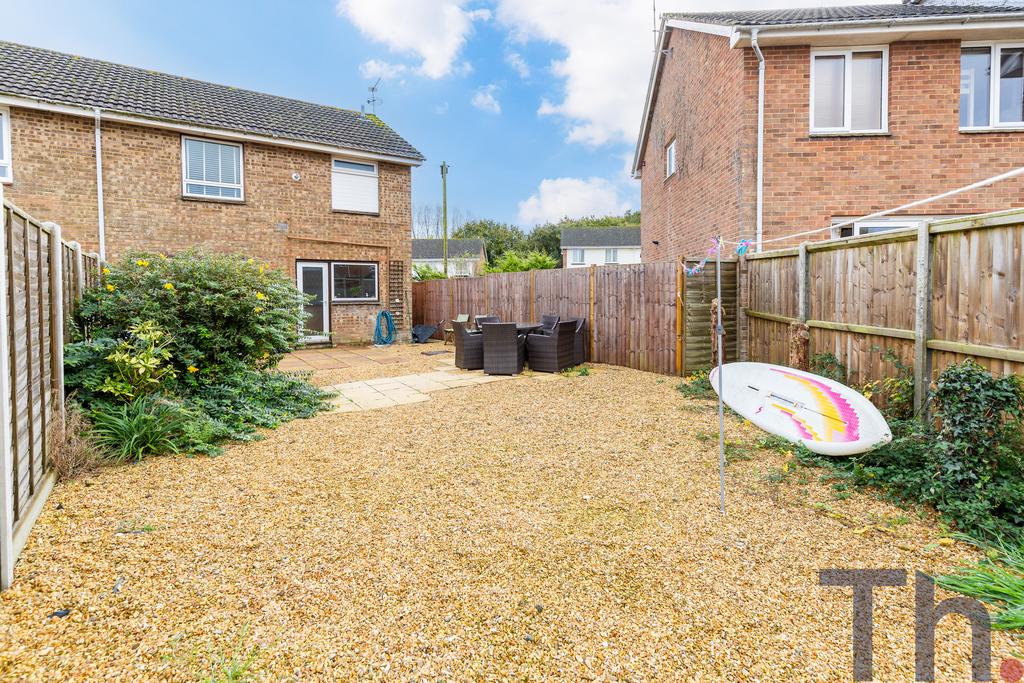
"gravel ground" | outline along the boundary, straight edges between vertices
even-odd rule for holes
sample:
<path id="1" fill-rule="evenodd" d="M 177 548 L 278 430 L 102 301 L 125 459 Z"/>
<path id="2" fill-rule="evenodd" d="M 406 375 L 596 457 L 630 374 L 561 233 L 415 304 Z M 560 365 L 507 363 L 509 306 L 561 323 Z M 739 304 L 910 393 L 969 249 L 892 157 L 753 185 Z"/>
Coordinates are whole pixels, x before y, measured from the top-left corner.
<path id="1" fill-rule="evenodd" d="M 718 515 L 716 424 L 713 404 L 682 399 L 672 378 L 598 365 L 589 376 L 507 382 L 438 392 L 426 403 L 365 412 L 331 414 L 284 425 L 264 441 L 232 447 L 221 457 L 163 458 L 111 469 L 56 488 L 18 565 L 16 587 L 0 596 L 0 680 L 198 680 L 213 667 L 233 667 L 253 680 L 567 680 L 850 681 L 851 591 L 817 586 L 817 570 L 830 567 L 895 568 L 941 572 L 973 557 L 966 546 L 935 544 L 942 535 L 931 521 L 860 494 L 839 501 L 814 470 L 784 467 L 785 455 L 744 446 L 758 437 L 754 428 L 730 419 L 729 516 Z M 876 589 L 874 676 L 885 682 L 913 680 L 913 588 Z M 946 619 L 937 630 L 938 681 L 969 681 L 969 645 L 964 621 Z M 1012 653 L 1013 642 L 997 635 L 992 646 L 995 663 Z"/>

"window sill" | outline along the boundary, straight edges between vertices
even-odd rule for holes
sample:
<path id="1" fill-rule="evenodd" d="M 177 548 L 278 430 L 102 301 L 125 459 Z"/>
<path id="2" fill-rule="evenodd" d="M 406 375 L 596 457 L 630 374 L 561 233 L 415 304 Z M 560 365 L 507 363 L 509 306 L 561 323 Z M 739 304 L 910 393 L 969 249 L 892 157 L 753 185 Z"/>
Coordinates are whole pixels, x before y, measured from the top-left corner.
<path id="1" fill-rule="evenodd" d="M 1024 132 L 1024 125 L 1019 126 L 988 127 L 966 128 L 959 128 L 959 132 L 963 134 L 975 134 L 998 133 Z"/>
<path id="2" fill-rule="evenodd" d="M 374 217 L 379 217 L 381 213 L 377 212 L 363 212 L 343 210 L 335 209 L 331 209 L 331 213 Z"/>
<path id="3" fill-rule="evenodd" d="M 379 306 L 382 300 L 378 299 L 368 300 L 332 300 L 330 305 L 368 305 Z"/>
<path id="4" fill-rule="evenodd" d="M 243 205 L 247 202 L 243 199 L 217 198 L 213 197 L 205 197 L 182 195 L 181 198 L 184 201 L 204 203 L 230 204 L 233 205 Z"/>
<path id="5" fill-rule="evenodd" d="M 810 138 L 860 137 L 887 137 L 893 135 L 888 131 L 847 131 L 825 132 L 815 132 L 813 131 L 808 134 Z"/>

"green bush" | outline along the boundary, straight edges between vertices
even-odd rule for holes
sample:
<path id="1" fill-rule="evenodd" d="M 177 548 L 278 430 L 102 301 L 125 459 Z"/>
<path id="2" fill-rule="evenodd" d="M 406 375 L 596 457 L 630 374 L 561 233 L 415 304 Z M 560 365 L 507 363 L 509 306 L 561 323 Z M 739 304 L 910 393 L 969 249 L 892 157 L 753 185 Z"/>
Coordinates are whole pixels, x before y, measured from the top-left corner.
<path id="1" fill-rule="evenodd" d="M 514 250 L 504 252 L 493 264 L 485 267 L 485 272 L 518 272 L 541 269 L 551 269 L 559 267 L 559 262 L 547 254 L 537 251 L 532 251 L 524 253 Z"/>
<path id="2" fill-rule="evenodd" d="M 892 498 L 905 502 L 930 504 L 949 522 L 965 533 L 980 539 L 1015 538 L 1024 533 L 1024 440 L 1021 420 L 1024 402 L 1019 378 L 995 378 L 975 362 L 969 361 L 948 368 L 940 375 L 934 397 L 936 425 L 926 425 L 919 421 L 890 420 L 894 437 L 891 443 L 850 459 L 821 458 L 802 448 L 800 457 L 835 469 L 838 477 L 858 486 L 879 486 Z"/>
<path id="3" fill-rule="evenodd" d="M 447 277 L 442 271 L 428 264 L 419 264 L 413 266 L 412 277 L 414 281 L 426 281 L 440 279 L 446 279 Z"/>
<path id="4" fill-rule="evenodd" d="M 167 362 L 171 359 L 171 352 L 167 349 L 172 340 L 150 320 L 129 327 L 129 337 L 118 344 L 105 359 L 109 365 L 111 371 L 97 387 L 100 392 L 109 394 L 118 399 L 129 402 L 159 389 L 162 383 L 173 379 L 176 375 L 174 367 Z"/>
<path id="5" fill-rule="evenodd" d="M 293 349 L 298 340 L 304 297 L 285 273 L 241 256 L 191 250 L 172 256 L 144 253 L 135 254 L 105 269 L 102 285 L 86 292 L 79 310 L 79 327 L 90 331 L 91 338 L 116 338 L 132 326 L 149 321 L 174 336 L 170 349 L 178 373 L 196 372 L 216 378 L 227 367 L 240 362 L 249 367 L 273 367 L 283 353 Z"/>
<path id="6" fill-rule="evenodd" d="M 832 353 L 823 353 L 813 355 L 809 360 L 809 372 L 822 376 L 842 384 L 846 384 L 848 375 L 847 367 L 841 362 L 837 356 Z"/>
<path id="7" fill-rule="evenodd" d="M 95 442 L 108 458 L 117 462 L 139 461 L 149 455 L 159 455 L 179 452 L 182 440 L 192 416 L 178 405 L 165 400 L 144 397 L 119 405 L 105 405 L 92 411 L 90 415 L 92 423 L 91 433 Z"/>

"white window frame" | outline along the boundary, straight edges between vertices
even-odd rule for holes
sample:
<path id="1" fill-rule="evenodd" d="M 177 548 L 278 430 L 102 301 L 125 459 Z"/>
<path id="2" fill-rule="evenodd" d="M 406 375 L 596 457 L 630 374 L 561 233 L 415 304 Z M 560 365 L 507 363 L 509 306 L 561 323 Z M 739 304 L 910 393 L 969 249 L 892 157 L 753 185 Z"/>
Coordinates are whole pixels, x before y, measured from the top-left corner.
<path id="1" fill-rule="evenodd" d="M 618 248 L 605 248 L 605 264 L 618 264 Z M 613 256 L 609 259 L 609 255 Z"/>
<path id="2" fill-rule="evenodd" d="M 964 48 L 988 47 L 990 51 L 989 116 L 989 125 L 975 126 L 961 126 L 960 131 L 980 131 L 1024 129 L 1024 121 L 1010 122 L 999 122 L 1000 98 L 999 94 L 1001 53 L 1002 49 L 1019 49 L 1024 48 L 1024 42 L 1018 41 L 961 41 L 961 55 Z"/>
<path id="3" fill-rule="evenodd" d="M 214 138 L 182 135 L 181 152 L 182 197 L 233 203 L 239 203 L 245 201 L 244 160 L 244 149 L 242 144 Z M 235 147 L 239 149 L 239 183 L 235 184 L 210 181 L 200 181 L 187 179 L 187 156 L 186 145 L 189 140 Z M 239 197 L 212 196 L 198 193 L 191 193 L 187 191 L 188 184 L 196 184 L 227 188 L 238 188 L 240 193 Z"/>
<path id="4" fill-rule="evenodd" d="M 812 49 L 810 54 L 809 71 L 810 76 L 809 117 L 809 128 L 811 134 L 888 134 L 889 45 L 869 45 L 837 48 Z M 881 117 L 881 127 L 877 129 L 852 129 L 853 54 L 862 52 L 882 52 Z M 815 87 L 815 59 L 822 56 L 844 56 L 844 125 L 840 127 L 816 127 L 814 121 Z"/>
<path id="5" fill-rule="evenodd" d="M 585 250 L 582 248 L 569 248 L 569 261 L 570 265 L 585 265 Z M 580 259 L 576 261 L 575 257 L 578 253 Z"/>
<path id="6" fill-rule="evenodd" d="M 666 179 L 674 175 L 678 169 L 677 164 L 676 145 L 676 141 L 674 138 L 665 148 L 666 174 Z"/>
<path id="7" fill-rule="evenodd" d="M 13 163 L 12 159 L 13 155 L 11 148 L 11 127 L 10 110 L 6 107 L 0 107 L 0 138 L 5 157 L 0 157 L 0 183 L 9 184 L 13 182 Z"/>
<path id="8" fill-rule="evenodd" d="M 380 263 L 373 261 L 331 261 L 329 271 L 331 301 L 335 303 L 371 303 L 380 301 Z M 336 297 L 334 271 L 336 265 L 357 265 L 364 266 L 369 265 L 374 267 L 374 296 L 371 298 L 359 297 Z"/>

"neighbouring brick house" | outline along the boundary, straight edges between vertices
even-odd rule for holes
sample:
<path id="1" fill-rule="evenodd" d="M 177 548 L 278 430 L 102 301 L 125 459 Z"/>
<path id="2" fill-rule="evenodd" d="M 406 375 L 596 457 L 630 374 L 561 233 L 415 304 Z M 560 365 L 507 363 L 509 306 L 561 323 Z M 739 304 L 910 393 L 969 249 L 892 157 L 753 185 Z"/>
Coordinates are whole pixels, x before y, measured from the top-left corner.
<path id="1" fill-rule="evenodd" d="M 174 253 L 193 246 L 247 254 L 293 275 L 302 289 L 316 297 L 307 326 L 310 341 L 359 342 L 371 338 L 375 313 L 384 308 L 394 312 L 398 327 L 408 329 L 411 322 L 411 168 L 422 163 L 423 155 L 377 117 L 351 111 L 0 41 L 0 176 L 8 199 L 40 219 L 60 223 L 65 236 L 112 261 L 135 249 Z"/>
<path id="2" fill-rule="evenodd" d="M 1024 165 L 1024 7 L 982 2 L 961 5 L 927 2 L 902 4 L 664 15 L 633 167 L 634 175 L 641 179 L 643 260 L 704 254 L 713 235 L 759 241 L 831 225 L 942 193 Z M 916 213 L 895 215 L 820 234 L 821 239 L 905 227 L 915 218 L 969 214 L 1024 206 L 1024 180 L 1018 178 L 927 205 Z M 763 106 L 763 123 L 759 125 L 759 101 Z M 790 246 L 798 239 L 767 246 Z"/>

